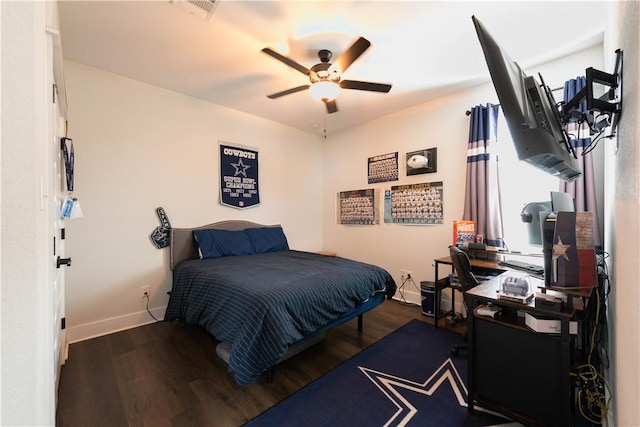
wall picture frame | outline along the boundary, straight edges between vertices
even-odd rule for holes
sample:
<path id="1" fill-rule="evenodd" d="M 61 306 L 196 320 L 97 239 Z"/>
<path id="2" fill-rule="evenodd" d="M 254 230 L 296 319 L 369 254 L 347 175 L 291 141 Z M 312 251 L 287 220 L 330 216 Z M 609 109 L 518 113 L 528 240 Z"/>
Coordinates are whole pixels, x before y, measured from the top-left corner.
<path id="1" fill-rule="evenodd" d="M 437 148 L 429 148 L 406 153 L 406 175 L 409 176 L 428 173 L 433 173 L 437 172 Z"/>
<path id="2" fill-rule="evenodd" d="M 390 190 L 385 191 L 385 195 L 384 222 L 398 224 L 433 225 L 440 225 L 444 223 L 443 182 L 439 181 L 392 186 Z"/>
<path id="3" fill-rule="evenodd" d="M 378 204 L 380 189 L 362 189 L 360 190 L 345 191 L 337 193 L 337 206 L 336 204 L 337 223 L 344 225 L 376 225 L 380 223 L 380 214 Z"/>
<path id="4" fill-rule="evenodd" d="M 367 164 L 368 176 L 368 184 L 373 184 L 382 182 L 395 181 L 399 181 L 399 169 L 398 164 L 399 156 L 398 152 L 394 152 L 368 158 Z"/>

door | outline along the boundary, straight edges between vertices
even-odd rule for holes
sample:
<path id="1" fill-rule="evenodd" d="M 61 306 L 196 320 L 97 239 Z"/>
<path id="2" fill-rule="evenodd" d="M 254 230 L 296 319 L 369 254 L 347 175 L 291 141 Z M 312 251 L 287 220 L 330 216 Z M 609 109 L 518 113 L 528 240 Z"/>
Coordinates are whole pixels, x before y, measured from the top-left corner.
<path id="1" fill-rule="evenodd" d="M 65 185 L 65 175 L 60 146 L 60 138 L 64 136 L 65 120 L 59 115 L 59 111 L 55 104 L 52 113 L 52 124 L 55 130 L 51 145 L 50 168 L 50 175 L 53 179 L 50 187 L 51 201 L 49 211 L 49 224 L 53 247 L 50 268 L 50 280 L 53 291 L 53 323 L 55 379 L 56 389 L 59 379 L 61 367 L 65 363 L 67 351 L 65 320 L 65 270 L 70 266 L 69 259 L 65 257 L 65 230 L 64 221 L 60 214 L 62 204 L 66 196 Z"/>
<path id="2" fill-rule="evenodd" d="M 51 260 L 48 264 L 48 279 L 53 293 L 52 298 L 52 324 L 53 345 L 52 351 L 56 397 L 61 368 L 67 358 L 67 348 L 65 324 L 65 271 L 70 265 L 70 259 L 66 258 L 65 249 L 65 228 L 64 221 L 61 216 L 61 208 L 65 197 L 70 196 L 67 190 L 64 159 L 61 148 L 61 138 L 66 136 L 67 128 L 67 108 L 65 87 L 62 70 L 62 57 L 59 34 L 53 27 L 47 26 L 47 32 L 48 56 L 49 60 L 48 73 L 49 86 L 51 90 L 51 102 L 48 108 L 48 131 L 49 141 L 47 149 L 47 156 L 48 170 L 45 181 L 42 185 L 44 194 L 43 203 L 49 219 L 47 227 L 50 240 L 50 250 Z M 55 18 L 49 22 L 54 25 Z"/>

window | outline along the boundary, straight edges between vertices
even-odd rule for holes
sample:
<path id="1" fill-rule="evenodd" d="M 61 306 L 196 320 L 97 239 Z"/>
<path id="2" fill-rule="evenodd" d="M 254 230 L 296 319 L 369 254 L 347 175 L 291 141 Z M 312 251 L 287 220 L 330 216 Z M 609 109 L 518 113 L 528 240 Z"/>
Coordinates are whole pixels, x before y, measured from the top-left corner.
<path id="1" fill-rule="evenodd" d="M 540 253 L 542 248 L 529 246 L 528 235 L 526 224 L 521 221 L 520 215 L 523 207 L 530 202 L 542 202 L 550 200 L 550 191 L 558 191 L 559 183 L 558 179 L 518 159 L 504 118 L 501 111 L 498 120 L 498 143 L 495 151 L 498 156 L 499 174 L 503 215 L 504 241 L 508 249 L 520 251 L 524 253 Z"/>

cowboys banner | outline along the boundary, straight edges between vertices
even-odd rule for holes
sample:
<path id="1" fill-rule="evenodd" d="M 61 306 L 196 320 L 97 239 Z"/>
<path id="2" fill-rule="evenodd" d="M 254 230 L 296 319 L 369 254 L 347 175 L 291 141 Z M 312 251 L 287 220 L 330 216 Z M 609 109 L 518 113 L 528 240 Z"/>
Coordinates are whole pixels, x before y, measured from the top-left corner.
<path id="1" fill-rule="evenodd" d="M 221 204 L 241 209 L 258 205 L 260 203 L 258 181 L 258 152 L 257 150 L 239 146 L 232 146 L 220 141 L 220 166 Z"/>

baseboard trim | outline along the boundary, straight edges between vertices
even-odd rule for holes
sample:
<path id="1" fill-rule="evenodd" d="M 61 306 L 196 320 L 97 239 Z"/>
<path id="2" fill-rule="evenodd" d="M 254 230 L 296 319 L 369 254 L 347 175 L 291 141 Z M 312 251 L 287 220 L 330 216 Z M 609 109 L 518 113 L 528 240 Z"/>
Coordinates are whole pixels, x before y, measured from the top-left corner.
<path id="1" fill-rule="evenodd" d="M 69 344 L 90 339 L 133 328 L 156 322 L 146 310 L 138 312 L 84 324 L 69 327 L 67 322 L 66 335 Z M 162 320 L 166 310 L 166 306 L 149 309 L 156 319 Z"/>
<path id="2" fill-rule="evenodd" d="M 156 322 L 149 314 L 146 310 L 138 312 L 70 327 L 67 324 L 66 333 L 67 343 L 70 344 L 137 327 Z M 414 292 L 406 291 L 405 293 L 406 302 L 421 306 L 421 295 Z M 166 306 L 149 309 L 156 319 L 163 320 L 164 313 L 166 312 Z M 443 298 L 441 308 L 444 310 L 449 310 L 451 305 L 451 301 Z M 403 301 L 397 292 L 393 299 L 399 301 Z M 456 303 L 457 312 L 461 311 L 461 304 Z"/>

